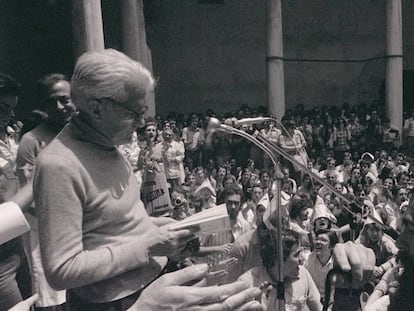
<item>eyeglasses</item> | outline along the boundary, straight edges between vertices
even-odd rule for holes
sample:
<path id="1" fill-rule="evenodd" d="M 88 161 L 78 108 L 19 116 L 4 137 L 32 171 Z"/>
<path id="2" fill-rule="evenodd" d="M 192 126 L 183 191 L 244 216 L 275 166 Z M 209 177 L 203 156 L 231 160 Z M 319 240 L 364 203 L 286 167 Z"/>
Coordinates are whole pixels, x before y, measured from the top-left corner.
<path id="1" fill-rule="evenodd" d="M 136 121 L 142 119 L 143 115 L 148 111 L 148 106 L 143 106 L 140 111 L 137 111 L 133 109 L 129 108 L 123 104 L 120 103 L 110 98 L 103 98 L 100 100 L 104 99 L 108 100 L 113 104 L 117 106 L 122 108 L 127 111 L 134 117 L 130 118 L 133 119 Z"/>

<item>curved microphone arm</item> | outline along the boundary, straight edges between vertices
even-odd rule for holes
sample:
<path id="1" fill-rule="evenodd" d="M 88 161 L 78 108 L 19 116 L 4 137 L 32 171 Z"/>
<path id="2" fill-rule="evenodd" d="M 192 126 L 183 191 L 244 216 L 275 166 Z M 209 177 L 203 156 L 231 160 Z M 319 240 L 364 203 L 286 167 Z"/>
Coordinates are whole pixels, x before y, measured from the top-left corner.
<path id="1" fill-rule="evenodd" d="M 297 161 L 289 154 L 278 145 L 271 142 L 261 135 L 260 134 L 256 137 L 269 148 L 275 152 L 279 154 L 284 158 L 289 161 L 296 166 L 298 166 L 301 170 L 305 172 L 318 182 L 327 188 L 331 192 L 333 193 L 347 204 L 349 205 L 352 203 L 356 204 L 362 211 L 362 207 L 356 202 L 352 201 L 340 192 L 338 191 L 324 179 L 318 175 L 314 173 L 302 164 Z M 380 222 L 370 214 L 368 214 L 367 218 L 369 218 L 379 226 L 384 229 L 388 229 L 386 225 Z M 342 205 L 351 215 L 356 216 L 356 214 L 346 205 Z"/>
<path id="2" fill-rule="evenodd" d="M 276 204 L 276 215 L 278 226 L 275 239 L 277 240 L 277 298 L 280 311 L 285 310 L 284 285 L 284 276 L 283 272 L 284 270 L 283 257 L 282 234 L 282 216 L 280 211 L 281 205 L 280 193 L 281 189 L 281 181 L 279 178 L 276 182 L 276 190 L 275 196 L 272 200 L 269 208 L 273 209 L 273 204 L 277 203 Z M 220 125 L 217 130 L 236 135 L 240 136 L 246 139 L 251 142 L 265 152 L 269 157 L 273 163 L 274 167 L 278 167 L 278 160 L 275 152 L 264 143 L 255 137 L 241 130 L 231 127 L 223 125 Z M 273 232 L 270 232 L 271 237 Z"/>

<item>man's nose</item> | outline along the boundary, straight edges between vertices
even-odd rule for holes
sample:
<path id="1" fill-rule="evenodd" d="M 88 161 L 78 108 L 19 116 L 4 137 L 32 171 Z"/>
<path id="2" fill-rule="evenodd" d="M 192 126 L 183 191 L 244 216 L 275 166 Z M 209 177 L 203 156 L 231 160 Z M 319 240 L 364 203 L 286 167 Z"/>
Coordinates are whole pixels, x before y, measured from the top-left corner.
<path id="1" fill-rule="evenodd" d="M 65 108 L 65 104 L 64 106 L 58 99 L 56 104 L 57 106 L 58 111 L 59 110 L 63 110 Z"/>

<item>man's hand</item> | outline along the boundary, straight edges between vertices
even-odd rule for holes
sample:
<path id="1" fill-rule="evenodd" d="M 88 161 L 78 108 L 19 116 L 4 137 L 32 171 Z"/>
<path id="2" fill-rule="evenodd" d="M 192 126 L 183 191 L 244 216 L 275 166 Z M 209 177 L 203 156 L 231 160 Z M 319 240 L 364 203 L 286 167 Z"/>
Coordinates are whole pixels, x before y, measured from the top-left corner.
<path id="1" fill-rule="evenodd" d="M 148 236 L 148 240 L 147 244 L 149 248 L 149 252 L 151 256 L 160 256 L 177 257 L 185 248 L 187 243 L 195 237 L 194 233 L 198 229 L 192 230 L 186 229 L 174 231 L 169 231 L 162 228 L 157 229 L 159 230 L 153 230 Z"/>
<path id="2" fill-rule="evenodd" d="M 220 286 L 210 286 L 204 287 L 203 281 L 208 273 L 208 266 L 204 264 L 192 266 L 175 272 L 165 274 L 147 287 L 143 292 L 138 300 L 128 311 L 160 311 L 169 310 L 192 311 L 257 311 L 262 310 L 259 302 L 252 300 L 262 292 L 257 288 L 248 288 L 248 284 L 241 282 L 236 282 Z M 196 284 L 196 286 L 188 286 L 188 284 Z"/>
<path id="3" fill-rule="evenodd" d="M 216 246 L 216 248 L 217 252 L 222 253 L 226 255 L 228 255 L 229 254 L 233 244 L 231 243 L 226 243 L 228 244 L 219 245 L 221 246 Z"/>
<path id="4" fill-rule="evenodd" d="M 34 295 L 30 297 L 25 300 L 18 303 L 10 309 L 7 311 L 30 311 L 33 304 L 39 299 L 39 295 L 37 294 Z"/>
<path id="5" fill-rule="evenodd" d="M 333 282 L 336 287 L 348 287 L 359 288 L 367 282 L 372 275 L 375 265 L 375 255 L 372 250 L 361 245 L 351 242 L 336 244 L 333 252 L 334 260 L 334 266 L 345 272 L 350 272 L 350 278 L 348 278 L 344 275 L 335 275 Z"/>

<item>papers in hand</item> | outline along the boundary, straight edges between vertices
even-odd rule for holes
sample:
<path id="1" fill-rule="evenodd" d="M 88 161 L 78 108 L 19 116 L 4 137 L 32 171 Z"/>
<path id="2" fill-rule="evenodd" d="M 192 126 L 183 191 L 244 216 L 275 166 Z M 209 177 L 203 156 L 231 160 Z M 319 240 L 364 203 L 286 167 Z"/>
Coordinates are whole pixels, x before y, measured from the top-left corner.
<path id="1" fill-rule="evenodd" d="M 217 233 L 231 230 L 230 222 L 225 203 L 217 206 L 207 209 L 188 217 L 185 219 L 176 223 L 174 223 L 167 228 L 170 230 L 178 230 L 196 227 L 200 229 L 196 234 L 201 236 L 210 235 L 214 233 Z"/>

